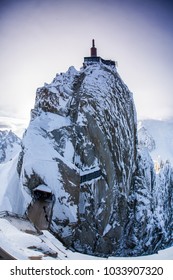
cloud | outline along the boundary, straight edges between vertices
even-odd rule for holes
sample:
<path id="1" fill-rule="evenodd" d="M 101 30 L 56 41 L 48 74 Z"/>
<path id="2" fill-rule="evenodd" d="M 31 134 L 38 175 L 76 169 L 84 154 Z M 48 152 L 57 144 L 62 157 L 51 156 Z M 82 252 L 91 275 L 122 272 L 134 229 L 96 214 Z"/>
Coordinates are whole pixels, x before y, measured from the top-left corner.
<path id="1" fill-rule="evenodd" d="M 17 135 L 20 137 L 22 137 L 23 134 L 28 125 L 28 120 L 24 119 L 11 117 L 7 117 L 1 116 L 1 113 L 0 115 L 0 130 L 2 131 L 7 130 L 11 130 Z"/>

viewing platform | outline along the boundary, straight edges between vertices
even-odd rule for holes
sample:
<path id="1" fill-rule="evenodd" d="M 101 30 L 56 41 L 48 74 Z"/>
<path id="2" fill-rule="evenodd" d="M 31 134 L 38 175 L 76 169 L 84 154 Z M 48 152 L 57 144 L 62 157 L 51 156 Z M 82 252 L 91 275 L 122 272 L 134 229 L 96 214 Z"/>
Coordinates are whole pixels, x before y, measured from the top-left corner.
<path id="1" fill-rule="evenodd" d="M 84 64 L 100 63 L 102 63 L 109 66 L 113 66 L 116 67 L 117 65 L 117 63 L 115 61 L 111 60 L 107 60 L 103 59 L 99 56 L 97 56 L 97 48 L 95 46 L 95 42 L 93 38 L 92 42 L 92 46 L 90 50 L 91 54 L 91 56 L 89 57 L 84 57 Z"/>

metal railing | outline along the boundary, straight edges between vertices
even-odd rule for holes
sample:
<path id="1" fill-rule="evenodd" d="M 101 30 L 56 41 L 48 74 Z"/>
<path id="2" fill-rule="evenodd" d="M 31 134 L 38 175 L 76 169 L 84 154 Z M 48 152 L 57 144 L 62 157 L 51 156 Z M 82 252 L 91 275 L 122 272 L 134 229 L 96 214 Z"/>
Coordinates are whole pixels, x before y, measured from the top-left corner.
<path id="1" fill-rule="evenodd" d="M 17 218 L 26 220 L 28 218 L 24 215 L 19 215 L 19 214 L 8 211 L 0 211 L 0 218 L 7 217 L 7 216 Z"/>

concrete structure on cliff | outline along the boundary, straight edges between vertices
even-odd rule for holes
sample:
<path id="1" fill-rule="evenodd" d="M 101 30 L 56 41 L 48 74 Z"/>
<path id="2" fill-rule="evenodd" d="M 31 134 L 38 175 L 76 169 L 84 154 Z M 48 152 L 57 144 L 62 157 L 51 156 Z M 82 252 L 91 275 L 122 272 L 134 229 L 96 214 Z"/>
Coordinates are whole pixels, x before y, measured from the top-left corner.
<path id="1" fill-rule="evenodd" d="M 116 66 L 116 62 L 111 60 L 105 60 L 103 59 L 99 56 L 97 56 L 97 48 L 95 46 L 95 41 L 93 38 L 92 42 L 92 46 L 90 50 L 90 52 L 91 56 L 89 57 L 84 57 L 84 65 L 89 64 L 98 63 L 103 62 L 101 63 L 108 65 L 116 67 L 114 66 Z"/>

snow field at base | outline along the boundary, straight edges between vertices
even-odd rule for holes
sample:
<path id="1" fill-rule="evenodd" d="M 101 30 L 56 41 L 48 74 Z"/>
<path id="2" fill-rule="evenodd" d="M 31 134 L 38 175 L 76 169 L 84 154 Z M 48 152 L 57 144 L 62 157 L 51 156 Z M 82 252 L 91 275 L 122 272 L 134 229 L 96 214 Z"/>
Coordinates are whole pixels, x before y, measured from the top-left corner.
<path id="1" fill-rule="evenodd" d="M 20 260 L 25 260 L 29 258 L 40 258 L 43 260 L 51 260 L 55 259 L 68 260 L 126 260 L 173 260 L 173 247 L 160 251 L 156 254 L 146 256 L 136 257 L 121 257 L 114 257 L 104 258 L 87 255 L 75 252 L 65 248 L 60 241 L 55 238 L 50 232 L 44 230 L 38 235 L 27 233 L 24 231 L 31 228 L 31 225 L 27 224 L 24 226 L 20 226 L 20 219 L 15 226 L 7 220 L 0 218 L 0 247 L 14 257 Z M 19 229 L 22 228 L 22 231 Z"/>
<path id="2" fill-rule="evenodd" d="M 5 219 L 0 218 L 0 223 L 0 248 L 1 248 L 7 252 L 12 256 L 17 259 L 25 259 L 37 257 L 43 259 L 52 259 L 51 254 L 55 255 L 56 251 L 57 253 L 57 249 L 43 234 L 37 235 L 24 232 L 23 232 L 19 230 L 8 221 Z M 57 258 L 59 258 L 58 256 L 57 254 Z M 65 252 L 64 255 L 65 257 Z"/>

